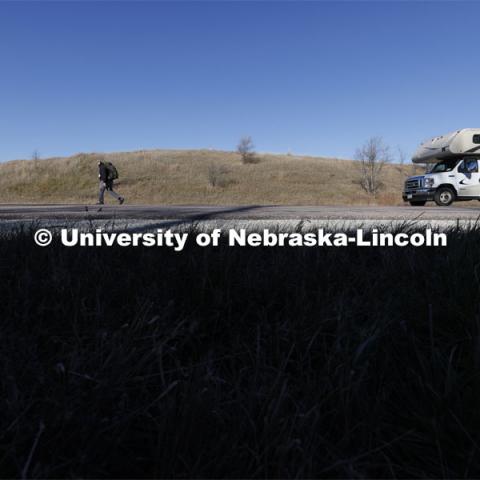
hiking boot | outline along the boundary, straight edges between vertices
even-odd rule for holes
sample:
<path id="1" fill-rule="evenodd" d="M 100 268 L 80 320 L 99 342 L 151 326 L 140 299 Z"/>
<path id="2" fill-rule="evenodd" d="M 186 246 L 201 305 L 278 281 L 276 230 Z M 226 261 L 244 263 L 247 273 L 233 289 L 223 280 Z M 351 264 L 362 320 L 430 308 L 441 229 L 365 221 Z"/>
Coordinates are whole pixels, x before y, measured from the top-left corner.
<path id="1" fill-rule="evenodd" d="M 124 202 L 125 201 L 124 197 L 120 197 L 122 198 L 119 198 L 119 203 L 121 206 Z"/>
<path id="2" fill-rule="evenodd" d="M 105 203 L 103 202 L 96 202 L 96 205 L 102 205 Z"/>

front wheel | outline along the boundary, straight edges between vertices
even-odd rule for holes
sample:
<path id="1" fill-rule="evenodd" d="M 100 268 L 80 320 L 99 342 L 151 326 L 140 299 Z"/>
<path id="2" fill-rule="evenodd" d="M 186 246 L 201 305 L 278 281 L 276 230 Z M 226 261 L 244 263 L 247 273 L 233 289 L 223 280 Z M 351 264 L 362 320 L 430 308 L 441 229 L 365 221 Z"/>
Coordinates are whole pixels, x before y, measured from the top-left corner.
<path id="1" fill-rule="evenodd" d="M 426 203 L 426 201 L 411 201 L 409 202 L 411 206 L 424 206 Z"/>
<path id="2" fill-rule="evenodd" d="M 455 197 L 455 193 L 450 188 L 446 187 L 441 187 L 435 192 L 434 199 L 435 203 L 439 206 L 448 206 L 454 201 Z"/>

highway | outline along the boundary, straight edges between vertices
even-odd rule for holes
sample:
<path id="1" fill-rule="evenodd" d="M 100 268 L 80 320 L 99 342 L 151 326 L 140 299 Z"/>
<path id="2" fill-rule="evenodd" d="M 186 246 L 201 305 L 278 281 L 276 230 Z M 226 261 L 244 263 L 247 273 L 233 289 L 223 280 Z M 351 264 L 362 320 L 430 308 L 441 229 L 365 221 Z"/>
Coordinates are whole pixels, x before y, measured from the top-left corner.
<path id="1" fill-rule="evenodd" d="M 160 205 L 64 205 L 54 204 L 36 205 L 0 204 L 0 225 L 17 225 L 35 222 L 39 225 L 59 225 L 75 223 L 90 223 L 95 226 L 100 226 L 114 222 L 117 226 L 121 224 L 140 229 L 194 223 L 208 227 L 230 225 L 241 226 L 270 225 L 293 225 L 302 220 L 313 226 L 326 224 L 345 226 L 410 223 L 428 224 L 440 227 L 447 227 L 462 224 L 473 224 L 480 216 L 480 202 L 469 202 L 448 207 L 428 206 L 424 207 L 398 206 L 281 206 L 247 205 L 217 206 L 193 205 L 170 206 Z"/>
<path id="2" fill-rule="evenodd" d="M 213 219 L 292 220 L 308 219 L 325 220 L 329 219 L 340 220 L 412 220 L 420 218 L 424 220 L 436 220 L 477 219 L 480 215 L 480 203 L 469 202 L 466 207 L 462 206 L 439 207 L 433 206 L 420 207 L 400 206 L 286 206 L 239 205 L 235 206 L 213 206 L 195 205 L 191 206 L 137 205 L 105 205 L 101 206 L 91 205 L 64 205 L 54 204 L 36 205 L 0 204 L 0 220 L 11 219 L 70 219 L 75 220 L 88 218 L 97 219 L 134 219 L 143 220 L 176 219 L 195 221 Z"/>

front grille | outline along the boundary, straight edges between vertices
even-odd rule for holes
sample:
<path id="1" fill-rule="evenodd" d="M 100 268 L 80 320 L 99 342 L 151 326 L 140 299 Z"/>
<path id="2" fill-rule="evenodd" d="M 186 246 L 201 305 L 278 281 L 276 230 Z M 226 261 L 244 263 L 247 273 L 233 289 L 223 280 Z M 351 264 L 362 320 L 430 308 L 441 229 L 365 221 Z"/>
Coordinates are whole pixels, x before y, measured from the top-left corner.
<path id="1" fill-rule="evenodd" d="M 421 179 L 410 179 L 412 180 L 407 180 L 405 183 L 405 189 L 408 190 L 416 189 L 421 187 Z"/>

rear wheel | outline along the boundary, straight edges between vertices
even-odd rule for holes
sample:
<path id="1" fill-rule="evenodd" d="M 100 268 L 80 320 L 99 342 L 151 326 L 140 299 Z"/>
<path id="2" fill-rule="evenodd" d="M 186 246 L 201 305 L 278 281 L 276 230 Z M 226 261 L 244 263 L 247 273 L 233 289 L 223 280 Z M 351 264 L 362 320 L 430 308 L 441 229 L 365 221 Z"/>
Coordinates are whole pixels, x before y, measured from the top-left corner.
<path id="1" fill-rule="evenodd" d="M 426 201 L 409 201 L 410 205 L 413 206 L 424 206 L 426 203 Z"/>
<path id="2" fill-rule="evenodd" d="M 435 193 L 434 197 L 435 203 L 439 206 L 448 206 L 453 202 L 455 198 L 455 194 L 451 188 L 445 187 L 440 187 Z"/>

